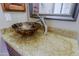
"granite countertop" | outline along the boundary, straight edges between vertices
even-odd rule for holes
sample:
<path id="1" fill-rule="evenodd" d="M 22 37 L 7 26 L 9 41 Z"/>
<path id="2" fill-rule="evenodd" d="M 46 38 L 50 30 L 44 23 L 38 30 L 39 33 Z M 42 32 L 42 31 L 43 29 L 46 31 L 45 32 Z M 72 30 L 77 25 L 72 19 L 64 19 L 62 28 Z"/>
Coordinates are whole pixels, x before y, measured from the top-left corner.
<path id="1" fill-rule="evenodd" d="M 48 55 L 46 56 L 61 55 L 79 55 L 78 47 L 78 43 L 76 39 L 75 38 L 76 32 L 75 32 L 64 30 L 59 29 L 55 28 L 48 28 L 48 31 L 46 36 L 45 34 L 44 36 L 43 31 L 44 30 L 40 29 L 32 36 L 24 37 L 15 32 L 12 28 L 8 28 L 1 30 L 3 38 L 10 46 L 16 50 L 19 54 L 27 56 L 38 56 L 36 55 L 40 56 L 44 56 Z"/>

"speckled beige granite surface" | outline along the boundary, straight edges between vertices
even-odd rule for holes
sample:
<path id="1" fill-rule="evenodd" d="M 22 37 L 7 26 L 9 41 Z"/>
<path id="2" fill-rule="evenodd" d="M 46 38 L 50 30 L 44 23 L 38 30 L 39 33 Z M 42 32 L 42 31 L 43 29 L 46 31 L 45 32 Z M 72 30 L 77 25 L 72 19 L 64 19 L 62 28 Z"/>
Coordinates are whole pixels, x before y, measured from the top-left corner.
<path id="1" fill-rule="evenodd" d="M 6 42 L 19 53 L 22 55 L 24 55 L 29 56 L 27 55 L 32 56 L 38 56 L 36 55 L 41 56 L 39 55 L 44 56 L 42 55 L 46 56 L 47 54 L 47 56 L 62 55 L 79 55 L 78 46 L 77 40 L 74 38 L 76 34 L 76 33 L 69 31 L 62 30 L 54 28 L 50 29 L 52 28 L 49 28 L 47 35 L 45 35 L 43 34 L 43 30 L 38 30 L 33 36 L 27 37 L 28 36 L 24 37 L 14 32 L 14 30 L 10 28 L 7 29 L 3 30 L 2 31 L 3 37 Z"/>

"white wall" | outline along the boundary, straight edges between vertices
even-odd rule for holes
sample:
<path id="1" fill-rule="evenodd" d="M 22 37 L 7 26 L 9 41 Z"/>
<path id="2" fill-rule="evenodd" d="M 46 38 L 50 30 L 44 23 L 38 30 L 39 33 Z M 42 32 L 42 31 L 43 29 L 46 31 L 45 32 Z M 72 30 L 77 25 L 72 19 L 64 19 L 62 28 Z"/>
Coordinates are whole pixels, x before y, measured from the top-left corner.
<path id="1" fill-rule="evenodd" d="M 23 21 L 21 22 L 26 21 L 27 21 L 27 12 L 3 12 L 1 5 L 0 3 L 0 28 L 4 28 L 10 26 L 14 23 L 20 22 Z"/>
<path id="2" fill-rule="evenodd" d="M 69 30 L 78 31 L 79 33 L 79 16 L 78 14 L 77 21 L 75 22 L 67 21 L 63 21 L 51 20 L 47 20 L 47 24 L 48 26 L 60 28 Z"/>

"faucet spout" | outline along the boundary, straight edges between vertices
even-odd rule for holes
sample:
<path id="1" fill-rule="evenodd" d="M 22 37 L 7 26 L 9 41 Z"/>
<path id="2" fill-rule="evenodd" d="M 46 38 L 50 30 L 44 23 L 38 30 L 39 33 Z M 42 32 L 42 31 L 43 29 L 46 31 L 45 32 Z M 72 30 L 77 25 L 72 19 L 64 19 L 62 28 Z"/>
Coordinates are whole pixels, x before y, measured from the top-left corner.
<path id="1" fill-rule="evenodd" d="M 44 34 L 47 34 L 48 28 L 46 22 L 47 21 L 45 21 L 43 16 L 41 16 L 39 17 L 42 24 L 43 24 L 44 30 Z"/>

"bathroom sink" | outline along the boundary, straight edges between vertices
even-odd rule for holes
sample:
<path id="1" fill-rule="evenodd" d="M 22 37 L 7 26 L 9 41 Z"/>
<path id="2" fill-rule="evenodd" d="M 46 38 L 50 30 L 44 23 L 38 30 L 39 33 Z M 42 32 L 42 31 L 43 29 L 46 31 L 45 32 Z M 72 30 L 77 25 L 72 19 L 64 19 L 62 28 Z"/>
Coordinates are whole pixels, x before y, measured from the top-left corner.
<path id="1" fill-rule="evenodd" d="M 22 35 L 26 35 L 30 36 L 30 35 L 34 34 L 34 32 L 38 30 L 41 26 L 39 23 L 33 22 L 24 22 L 20 23 L 17 23 L 12 25 L 12 27 L 15 31 L 16 32 Z"/>

